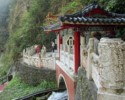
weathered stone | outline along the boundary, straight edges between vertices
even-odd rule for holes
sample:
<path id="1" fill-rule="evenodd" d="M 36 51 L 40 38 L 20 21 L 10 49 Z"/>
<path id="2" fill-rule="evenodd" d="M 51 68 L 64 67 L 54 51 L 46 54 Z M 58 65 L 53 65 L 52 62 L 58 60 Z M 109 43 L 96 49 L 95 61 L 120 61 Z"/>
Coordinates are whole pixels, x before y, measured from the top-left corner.
<path id="1" fill-rule="evenodd" d="M 88 56 L 87 61 L 88 59 L 87 64 L 87 69 L 86 67 L 87 71 L 87 78 L 90 80 L 92 80 L 92 58 L 91 53 L 94 52 L 94 38 L 90 38 L 89 40 L 89 44 L 88 47 L 89 45 L 88 52 Z"/>
<path id="2" fill-rule="evenodd" d="M 97 89 L 93 81 L 88 80 L 87 76 L 86 78 L 86 73 L 84 69 L 81 67 L 78 69 L 78 76 L 77 80 L 76 91 L 75 100 L 97 100 Z"/>
<path id="3" fill-rule="evenodd" d="M 114 89 L 122 89 L 124 86 L 124 61 L 123 50 L 122 50 L 125 45 L 125 43 L 123 46 L 123 41 L 120 39 L 116 39 L 102 38 L 99 44 L 99 54 L 100 64 L 99 68 L 100 80 L 102 87 Z"/>
<path id="4" fill-rule="evenodd" d="M 125 92 L 123 92 L 123 90 L 116 90 L 117 92 L 120 92 L 120 93 L 109 93 L 110 92 L 102 91 L 102 90 L 98 91 L 97 100 L 125 100 Z M 121 93 L 122 92 L 122 93 Z"/>

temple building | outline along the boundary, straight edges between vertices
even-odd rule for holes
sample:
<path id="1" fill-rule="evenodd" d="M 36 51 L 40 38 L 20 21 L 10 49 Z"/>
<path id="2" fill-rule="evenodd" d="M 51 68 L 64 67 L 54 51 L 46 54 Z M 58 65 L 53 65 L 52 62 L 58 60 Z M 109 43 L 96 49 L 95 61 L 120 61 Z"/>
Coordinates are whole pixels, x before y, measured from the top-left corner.
<path id="1" fill-rule="evenodd" d="M 58 83 L 58 87 L 61 88 L 66 88 L 68 95 L 69 100 L 75 100 L 76 90 L 76 86 L 78 82 L 77 78 L 79 71 L 78 73 L 79 68 L 81 68 L 85 70 L 86 76 L 88 80 L 93 81 L 97 90 L 96 100 L 125 100 L 125 75 L 124 77 L 125 71 L 125 42 L 119 38 L 115 38 L 118 29 L 122 27 L 123 28 L 125 28 L 125 14 L 119 14 L 110 12 L 104 9 L 96 3 L 94 3 L 89 5 L 80 11 L 76 12 L 77 13 L 67 15 L 59 16 L 58 19 L 57 23 L 52 24 L 47 26 L 44 26 L 44 31 L 48 33 L 49 32 L 55 32 L 56 35 L 57 33 L 57 38 L 58 42 L 57 44 L 59 57 L 56 61 L 56 78 Z M 98 40 L 98 44 L 95 48 L 95 38 L 99 39 Z M 92 36 L 92 33 L 96 33 L 96 37 Z M 77 100 L 81 100 L 83 99 L 79 99 Z M 94 49 L 96 48 L 97 50 Z"/>

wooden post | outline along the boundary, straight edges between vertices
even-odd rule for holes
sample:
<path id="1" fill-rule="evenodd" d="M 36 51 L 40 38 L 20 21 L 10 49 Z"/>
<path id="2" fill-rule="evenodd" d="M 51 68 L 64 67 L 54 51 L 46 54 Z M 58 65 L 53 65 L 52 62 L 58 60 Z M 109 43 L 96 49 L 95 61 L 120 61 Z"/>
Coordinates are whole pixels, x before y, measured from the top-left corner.
<path id="1" fill-rule="evenodd" d="M 60 61 L 60 46 L 62 43 L 62 36 L 61 38 L 60 34 L 58 34 L 58 47 L 59 59 Z"/>
<path id="2" fill-rule="evenodd" d="M 75 64 L 74 62 L 75 67 L 74 65 L 75 68 L 74 69 L 75 73 L 77 73 L 78 68 L 80 65 L 80 32 L 76 32 L 78 31 L 74 32 L 74 60 Z"/>

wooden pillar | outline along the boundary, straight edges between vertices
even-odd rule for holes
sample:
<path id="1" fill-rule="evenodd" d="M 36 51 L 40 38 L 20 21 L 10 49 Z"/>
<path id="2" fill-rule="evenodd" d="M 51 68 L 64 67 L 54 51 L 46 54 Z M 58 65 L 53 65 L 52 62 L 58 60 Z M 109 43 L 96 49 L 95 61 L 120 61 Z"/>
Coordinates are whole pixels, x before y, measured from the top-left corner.
<path id="1" fill-rule="evenodd" d="M 80 65 L 80 32 L 76 32 L 78 31 L 74 32 L 74 68 L 75 66 L 74 70 L 76 74 L 77 72 L 78 68 Z"/>
<path id="2" fill-rule="evenodd" d="M 58 34 L 58 47 L 59 59 L 60 61 L 60 46 L 62 43 L 62 38 L 60 34 Z"/>

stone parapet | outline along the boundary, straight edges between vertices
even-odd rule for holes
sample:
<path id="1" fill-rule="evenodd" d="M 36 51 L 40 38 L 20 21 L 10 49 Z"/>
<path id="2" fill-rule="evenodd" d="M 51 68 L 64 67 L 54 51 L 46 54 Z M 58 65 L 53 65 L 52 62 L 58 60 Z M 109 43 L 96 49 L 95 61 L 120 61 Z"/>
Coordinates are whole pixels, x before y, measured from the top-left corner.
<path id="1" fill-rule="evenodd" d="M 102 87 L 114 89 L 122 89 L 124 86 L 124 73 L 125 75 L 124 71 L 125 67 L 124 69 L 124 59 L 125 59 L 123 55 L 124 54 L 123 49 L 125 46 L 124 42 L 120 39 L 116 39 L 102 38 L 99 44 L 99 57 L 100 63 L 99 70 L 100 80 Z"/>
<path id="2" fill-rule="evenodd" d="M 120 39 L 116 39 L 102 38 L 99 44 L 99 49 L 98 47 L 99 53 L 99 63 L 98 67 L 99 77 L 99 81 L 101 85 L 101 86 L 98 90 L 97 100 L 125 100 L 125 92 L 124 88 L 125 84 L 125 53 L 125 42 Z"/>
<path id="3" fill-rule="evenodd" d="M 120 94 L 121 90 L 118 90 L 115 92 L 114 93 L 110 92 L 107 93 L 104 89 L 104 91 L 100 90 L 102 91 L 98 91 L 97 97 L 99 98 L 96 100 L 125 100 L 125 91 L 121 93 Z"/>

